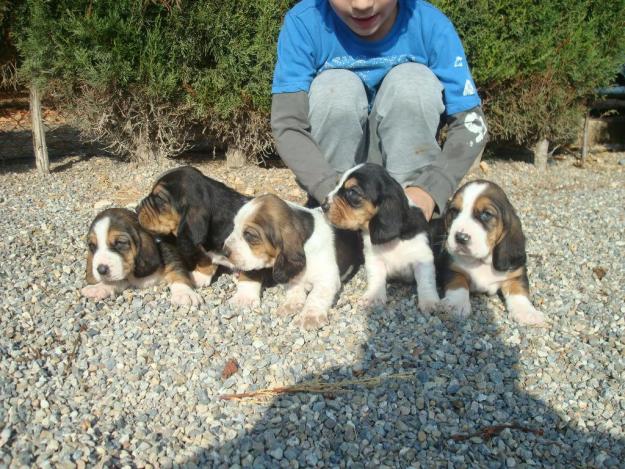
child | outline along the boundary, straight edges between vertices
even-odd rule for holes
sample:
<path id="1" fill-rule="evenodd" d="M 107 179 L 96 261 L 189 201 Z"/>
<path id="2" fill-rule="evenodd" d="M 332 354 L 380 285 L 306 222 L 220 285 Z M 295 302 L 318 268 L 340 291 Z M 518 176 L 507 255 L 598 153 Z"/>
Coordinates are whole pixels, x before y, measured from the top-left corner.
<path id="1" fill-rule="evenodd" d="M 287 13 L 278 39 L 278 56 L 274 74 L 271 123 L 279 155 L 296 175 L 298 181 L 317 202 L 321 202 L 337 182 L 338 175 L 358 163 L 367 161 L 382 164 L 403 187 L 408 197 L 430 218 L 435 211 L 439 213 L 485 145 L 486 127 L 480 103 L 461 42 L 451 22 L 431 4 L 421 0 L 302 0 Z M 442 151 L 437 142 L 438 131 L 445 122 L 448 126 L 446 141 Z"/>

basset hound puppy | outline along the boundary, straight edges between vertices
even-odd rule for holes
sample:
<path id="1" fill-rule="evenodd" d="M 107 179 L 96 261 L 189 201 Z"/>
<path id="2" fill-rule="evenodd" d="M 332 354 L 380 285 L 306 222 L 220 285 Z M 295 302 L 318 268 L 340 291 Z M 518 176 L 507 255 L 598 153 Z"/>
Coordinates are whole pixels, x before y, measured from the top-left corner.
<path id="1" fill-rule="evenodd" d="M 232 269 L 232 265 L 222 254 L 223 243 L 233 228 L 234 215 L 250 198 L 240 193 L 220 182 L 206 176 L 196 168 L 189 166 L 183 166 L 164 173 L 155 183 L 149 195 L 142 200 L 137 208 L 138 218 L 142 226 L 153 233 L 164 236 L 175 236 L 177 246 L 196 287 L 209 286 L 219 265 Z M 262 278 L 262 274 L 258 272 L 241 272 L 237 280 L 237 292 L 230 301 L 237 306 L 252 306 L 259 303 Z"/>
<path id="2" fill-rule="evenodd" d="M 529 298 L 529 285 L 526 267 L 525 239 L 520 221 L 512 205 L 501 187 L 492 182 L 484 180 L 476 180 L 463 185 L 448 202 L 442 222 L 443 236 L 434 236 L 442 241 L 442 252 L 437 257 L 437 269 L 444 293 L 443 306 L 457 316 L 466 317 L 471 311 L 469 292 L 480 292 L 492 295 L 501 290 L 511 317 L 520 323 L 529 325 L 544 323 L 545 316 L 533 306 Z"/>
<path id="3" fill-rule="evenodd" d="M 88 234 L 88 251 L 86 271 L 86 280 L 88 285 L 81 290 L 82 295 L 96 300 L 100 300 L 120 292 L 129 287 L 146 288 L 165 280 L 170 287 L 172 303 L 182 305 L 198 305 L 202 298 L 193 290 L 191 279 L 176 251 L 175 247 L 164 242 L 159 242 L 139 224 L 136 214 L 129 210 L 121 208 L 110 208 L 99 213 L 92 222 Z"/>
<path id="4" fill-rule="evenodd" d="M 310 209 L 285 201 L 274 195 L 268 194 L 256 198 L 244 205 L 235 217 L 233 230 L 225 242 L 224 252 L 236 268 L 243 270 L 271 269 L 275 283 L 287 284 L 286 300 L 277 311 L 279 315 L 296 315 L 295 324 L 307 330 L 319 328 L 328 323 L 328 312 L 341 286 L 342 279 L 354 274 L 362 259 L 362 245 L 355 233 L 337 231 L 330 226 L 319 209 Z"/>
<path id="5" fill-rule="evenodd" d="M 362 301 L 364 305 L 380 305 L 387 302 L 386 283 L 389 278 L 417 282 L 418 306 L 422 312 L 433 312 L 439 303 L 435 277 L 434 258 L 429 239 L 428 224 L 422 211 L 408 199 L 399 183 L 380 165 L 367 163 L 358 165 L 344 173 L 336 188 L 329 194 L 322 205 L 322 209 L 330 223 L 336 227 L 343 229 L 360 231 L 363 237 L 365 265 L 368 286 Z"/>

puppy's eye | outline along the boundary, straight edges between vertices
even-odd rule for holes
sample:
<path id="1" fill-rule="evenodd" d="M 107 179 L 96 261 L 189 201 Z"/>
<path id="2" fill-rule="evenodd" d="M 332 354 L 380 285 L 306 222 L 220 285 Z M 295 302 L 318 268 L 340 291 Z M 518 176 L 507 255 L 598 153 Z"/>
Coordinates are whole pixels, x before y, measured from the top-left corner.
<path id="1" fill-rule="evenodd" d="M 91 253 L 93 253 L 95 252 L 97 247 L 95 243 L 91 242 L 88 242 L 88 248 Z"/>
<path id="2" fill-rule="evenodd" d="M 256 244 L 260 243 L 260 239 L 259 235 L 255 232 L 250 230 L 245 230 L 243 233 L 243 237 L 246 242 L 250 244 Z"/>
<path id="3" fill-rule="evenodd" d="M 358 190 L 353 187 L 351 187 L 345 190 L 345 197 L 349 204 L 353 206 L 356 206 L 360 204 L 362 199 L 362 195 L 360 194 Z"/>
<path id="4" fill-rule="evenodd" d="M 447 212 L 448 214 L 451 218 L 455 218 L 459 213 L 459 209 L 455 207 L 450 207 Z"/>
<path id="5" fill-rule="evenodd" d="M 488 222 L 495 217 L 495 214 L 490 211 L 486 210 L 480 212 L 478 216 L 479 219 L 483 222 Z"/>
<path id="6" fill-rule="evenodd" d="M 129 241 L 125 239 L 121 238 L 116 240 L 113 246 L 116 250 L 122 251 L 128 249 L 129 247 Z"/>
<path id="7" fill-rule="evenodd" d="M 166 202 L 161 197 L 157 196 L 154 197 L 154 202 L 156 206 L 158 209 L 162 209 L 166 206 Z"/>

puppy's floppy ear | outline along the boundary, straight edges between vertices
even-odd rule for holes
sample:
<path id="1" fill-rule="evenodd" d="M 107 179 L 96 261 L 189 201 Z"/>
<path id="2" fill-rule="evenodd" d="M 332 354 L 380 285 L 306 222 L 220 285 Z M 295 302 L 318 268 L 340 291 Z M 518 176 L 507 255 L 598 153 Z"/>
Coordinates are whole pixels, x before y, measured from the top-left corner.
<path id="1" fill-rule="evenodd" d="M 205 238 L 210 229 L 210 216 L 206 209 L 195 207 L 185 209 L 181 218 L 176 237 L 179 250 L 183 258 L 188 261 L 194 257 L 197 253 L 197 247 L 205 241 Z"/>
<path id="2" fill-rule="evenodd" d="M 269 239 L 276 249 L 278 253 L 274 263 L 272 274 L 274 281 L 278 283 L 286 283 L 304 269 L 306 265 L 306 258 L 304 250 L 302 237 L 298 232 L 294 225 L 286 224 L 275 229 L 272 233 L 267 233 Z"/>
<path id="3" fill-rule="evenodd" d="M 202 244 L 210 228 L 210 217 L 208 211 L 205 209 L 197 207 L 189 207 L 182 215 L 177 235 L 179 237 L 185 237 L 194 245 Z"/>
<path id="4" fill-rule="evenodd" d="M 92 285 L 97 283 L 93 273 L 93 254 L 90 250 L 88 253 L 87 259 L 85 276 L 87 284 Z"/>
<path id="5" fill-rule="evenodd" d="M 408 203 L 401 186 L 396 182 L 383 179 L 379 187 L 378 208 L 376 215 L 369 221 L 369 231 L 372 244 L 383 244 L 392 240 L 399 238 L 402 231 L 403 220 L 407 218 Z"/>
<path id="6" fill-rule="evenodd" d="M 452 213 L 450 209 L 452 205 L 453 197 L 447 201 L 443 212 L 441 216 L 442 224 L 442 228 L 445 233 L 448 233 L 452 223 L 453 222 L 452 217 Z"/>
<path id="7" fill-rule="evenodd" d="M 436 257 L 441 253 L 446 240 L 447 234 L 445 216 L 437 218 L 432 218 L 428 224 L 428 232 L 430 237 L 431 247 Z"/>
<path id="8" fill-rule="evenodd" d="M 281 250 L 276 258 L 272 273 L 274 281 L 278 283 L 287 283 L 292 278 L 301 272 L 306 267 L 306 259 L 303 249 L 289 249 L 285 250 Z"/>
<path id="9" fill-rule="evenodd" d="M 503 226 L 504 231 L 503 236 L 496 245 L 493 250 L 493 264 L 496 270 L 501 271 L 514 270 L 526 264 L 525 238 L 522 230 L 521 223 L 512 206 L 511 205 L 502 210 Z"/>
<path id="10" fill-rule="evenodd" d="M 137 277 L 144 277 L 151 274 L 158 269 L 161 263 L 160 254 L 154 237 L 142 229 L 138 229 L 138 235 L 137 252 L 135 260 L 134 275 Z"/>

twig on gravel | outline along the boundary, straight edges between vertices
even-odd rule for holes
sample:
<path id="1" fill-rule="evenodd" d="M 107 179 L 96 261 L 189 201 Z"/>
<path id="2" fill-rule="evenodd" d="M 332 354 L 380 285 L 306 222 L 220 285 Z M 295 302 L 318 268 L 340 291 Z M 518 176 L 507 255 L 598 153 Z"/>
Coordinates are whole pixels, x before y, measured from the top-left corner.
<path id="1" fill-rule="evenodd" d="M 503 424 L 485 427 L 473 433 L 467 434 L 455 434 L 450 437 L 453 441 L 464 441 L 474 437 L 479 437 L 485 440 L 489 440 L 503 431 L 503 430 L 508 429 L 520 430 L 527 433 L 532 433 L 541 437 L 545 432 L 541 429 L 534 429 L 522 426 L 516 423 L 512 423 L 510 424 Z"/>
<path id="2" fill-rule="evenodd" d="M 78 351 L 82 341 L 82 332 L 87 331 L 87 326 L 83 323 L 80 327 L 76 338 L 74 344 L 72 351 L 68 354 L 67 359 L 67 365 L 64 371 L 64 376 L 67 376 L 69 373 L 77 355 Z"/>
<path id="3" fill-rule="evenodd" d="M 357 385 L 369 387 L 373 387 L 378 385 L 385 381 L 393 379 L 403 380 L 407 380 L 414 377 L 414 373 L 408 372 L 399 373 L 359 379 L 347 380 L 333 382 L 311 381 L 289 386 L 279 387 L 237 394 L 230 394 L 220 395 L 219 398 L 223 400 L 241 400 L 250 398 L 254 399 L 269 398 L 282 394 L 309 393 L 324 394 L 329 393 L 329 394 L 349 391 L 349 387 Z"/>

